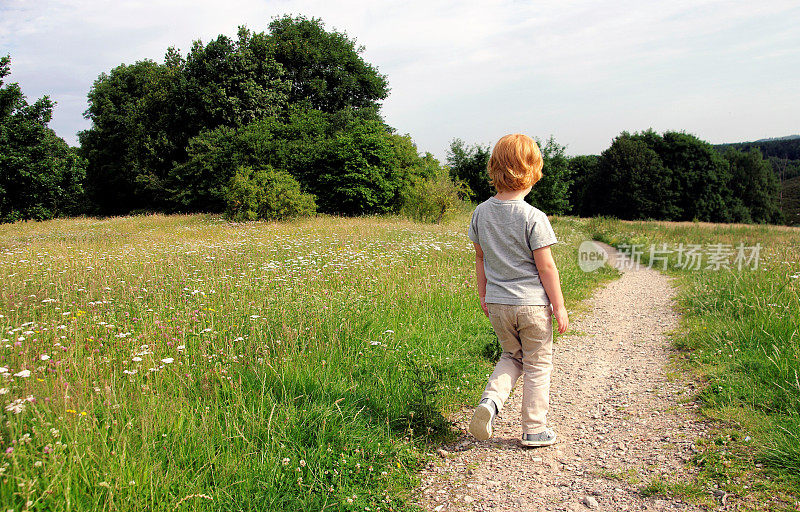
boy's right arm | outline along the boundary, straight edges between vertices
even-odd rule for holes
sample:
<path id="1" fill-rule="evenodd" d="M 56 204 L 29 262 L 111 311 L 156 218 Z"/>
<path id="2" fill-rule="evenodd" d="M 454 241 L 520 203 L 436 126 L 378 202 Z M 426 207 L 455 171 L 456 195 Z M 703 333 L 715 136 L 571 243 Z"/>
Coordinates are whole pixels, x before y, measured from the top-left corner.
<path id="1" fill-rule="evenodd" d="M 567 330 L 569 322 L 560 285 L 560 279 L 558 270 L 556 266 L 549 245 L 533 251 L 533 255 L 539 274 L 540 279 L 551 302 L 553 309 L 553 313 L 556 319 L 558 326 L 558 332 L 563 334 Z"/>

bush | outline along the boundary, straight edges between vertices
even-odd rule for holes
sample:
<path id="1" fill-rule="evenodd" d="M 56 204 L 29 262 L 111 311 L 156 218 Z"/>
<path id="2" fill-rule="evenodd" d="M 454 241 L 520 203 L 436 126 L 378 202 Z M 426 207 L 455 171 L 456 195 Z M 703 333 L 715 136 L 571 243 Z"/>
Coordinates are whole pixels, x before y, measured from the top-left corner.
<path id="1" fill-rule="evenodd" d="M 240 167 L 231 179 L 225 191 L 226 207 L 226 217 L 231 220 L 243 221 L 260 219 L 277 220 L 315 214 L 316 206 L 314 195 L 301 192 L 299 183 L 287 172 L 276 170 L 270 167 L 263 169 L 254 169 L 246 167 Z"/>
<path id="2" fill-rule="evenodd" d="M 457 210 L 469 196 L 470 190 L 464 183 L 457 179 L 451 179 L 446 170 L 439 168 L 431 179 L 417 179 L 405 194 L 403 206 L 403 213 L 412 219 L 423 222 L 439 223 L 445 218 Z"/>

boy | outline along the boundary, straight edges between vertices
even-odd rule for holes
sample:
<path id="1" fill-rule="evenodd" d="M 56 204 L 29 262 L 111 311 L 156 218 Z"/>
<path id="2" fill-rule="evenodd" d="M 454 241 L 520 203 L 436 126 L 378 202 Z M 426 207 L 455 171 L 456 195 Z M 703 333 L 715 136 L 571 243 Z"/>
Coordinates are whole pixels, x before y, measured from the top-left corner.
<path id="1" fill-rule="evenodd" d="M 547 216 L 523 200 L 542 175 L 543 160 L 538 146 L 530 137 L 520 134 L 503 136 L 495 145 L 488 164 L 488 173 L 497 194 L 477 206 L 473 213 L 468 232 L 476 250 L 476 270 L 478 293 L 483 311 L 488 316 L 502 347 L 503 352 L 490 378 L 468 429 L 478 440 L 485 440 L 492 436 L 492 422 L 503 406 L 518 378 L 523 375 L 522 446 L 549 446 L 556 441 L 556 433 L 546 426 L 552 359 L 553 336 L 551 318 L 555 316 L 560 334 L 568 329 L 568 318 L 560 286 L 559 275 L 549 247 L 557 241 Z"/>

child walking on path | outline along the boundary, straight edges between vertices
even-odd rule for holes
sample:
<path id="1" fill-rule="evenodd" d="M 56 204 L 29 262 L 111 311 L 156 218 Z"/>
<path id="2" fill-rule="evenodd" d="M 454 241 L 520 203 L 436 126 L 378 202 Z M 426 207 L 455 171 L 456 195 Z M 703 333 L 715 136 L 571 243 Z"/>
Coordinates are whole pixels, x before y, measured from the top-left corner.
<path id="1" fill-rule="evenodd" d="M 556 433 L 545 424 L 548 408 L 553 346 L 552 315 L 556 320 L 560 334 L 568 329 L 568 320 L 558 274 L 550 249 L 557 239 L 546 215 L 523 200 L 542 175 L 543 160 L 538 146 L 530 137 L 520 134 L 503 136 L 494 147 L 488 166 L 488 173 L 497 194 L 477 206 L 473 213 L 468 232 L 476 250 L 476 270 L 478 293 L 483 311 L 489 318 L 503 350 L 502 354 L 490 378 L 470 424 L 470 432 L 481 441 L 492 436 L 492 422 L 503 406 L 519 377 L 523 376 L 523 396 L 521 416 L 523 446 L 546 446 L 555 443 Z"/>

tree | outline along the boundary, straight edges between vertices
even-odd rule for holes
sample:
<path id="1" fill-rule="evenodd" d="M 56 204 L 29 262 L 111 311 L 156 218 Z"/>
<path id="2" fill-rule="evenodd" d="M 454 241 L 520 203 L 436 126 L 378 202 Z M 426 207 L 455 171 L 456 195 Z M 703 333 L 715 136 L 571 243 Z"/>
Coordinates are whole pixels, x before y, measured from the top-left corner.
<path id="1" fill-rule="evenodd" d="M 386 77 L 378 72 L 376 68 L 364 61 L 361 56 L 364 46 L 356 46 L 356 41 L 335 30 L 327 31 L 321 19 L 285 16 L 272 21 L 269 26 L 275 59 L 284 67 L 285 77 L 290 82 L 289 103 L 298 105 L 328 113 L 332 113 L 349 108 L 369 111 L 376 120 L 380 102 L 388 96 L 389 89 Z"/>
<path id="2" fill-rule="evenodd" d="M 594 155 L 582 155 L 569 158 L 568 163 L 569 169 L 573 182 L 570 193 L 571 211 L 572 214 L 584 217 L 594 215 L 589 206 L 589 202 L 593 193 L 590 186 L 591 183 L 598 178 L 597 174 L 598 170 L 598 156 Z"/>
<path id="3" fill-rule="evenodd" d="M 92 127 L 79 134 L 82 152 L 89 161 L 88 172 L 91 198 L 97 204 L 99 213 L 124 213 L 136 209 L 169 211 L 177 208 L 171 199 L 182 184 L 169 181 L 173 167 L 184 162 L 189 140 L 204 131 L 223 126 L 238 127 L 262 118 L 279 114 L 285 109 L 288 87 L 282 77 L 282 68 L 272 56 L 272 44 L 266 34 L 254 34 L 242 27 L 235 41 L 222 35 L 205 45 L 196 40 L 185 59 L 173 48 L 168 49 L 163 65 L 145 59 L 132 65 L 120 65 L 97 79 L 88 95 L 89 107 L 84 115 L 92 121 Z"/>
<path id="4" fill-rule="evenodd" d="M 85 162 L 60 138 L 47 126 L 51 119 L 54 104 L 46 95 L 32 104 L 28 103 L 17 82 L 5 85 L 3 79 L 10 74 L 10 56 L 0 57 L 0 223 L 24 219 L 42 220 L 60 216 L 80 213 L 84 207 L 83 180 L 85 176 Z"/>
<path id="5" fill-rule="evenodd" d="M 175 108 L 164 101 L 155 102 L 155 96 L 171 89 L 166 68 L 150 60 L 144 60 L 131 65 L 122 64 L 107 74 L 103 73 L 94 83 L 88 95 L 89 107 L 83 115 L 92 121 L 92 127 L 79 133 L 82 154 L 87 160 L 87 194 L 97 213 L 126 213 L 137 208 L 155 207 L 156 200 L 152 191 L 147 189 L 147 184 L 154 185 L 156 175 L 162 177 L 179 148 L 175 141 L 177 134 L 171 125 Z"/>
<path id="6" fill-rule="evenodd" d="M 533 187 L 525 200 L 550 215 L 560 215 L 568 213 L 570 209 L 569 194 L 572 183 L 572 174 L 565 153 L 566 147 L 557 143 L 551 135 L 543 145 L 540 140 L 536 139 L 543 158 L 543 176 Z"/>
<path id="7" fill-rule="evenodd" d="M 763 159 L 761 152 L 755 147 L 746 152 L 730 147 L 722 155 L 730 166 L 730 187 L 733 198 L 741 203 L 747 215 L 742 215 L 731 220 L 740 222 L 777 223 L 782 221 L 778 199 L 780 184 L 777 179 L 768 160 Z"/>
<path id="8" fill-rule="evenodd" d="M 664 165 L 656 152 L 642 139 L 623 131 L 600 156 L 597 166 L 597 171 L 587 183 L 588 192 L 585 197 L 587 209 L 595 214 L 614 216 L 623 219 L 671 219 L 676 215 L 675 196 L 672 190 L 673 185 L 670 171 Z"/>
<path id="9" fill-rule="evenodd" d="M 490 147 L 479 144 L 467 146 L 463 140 L 456 138 L 451 143 L 446 158 L 450 171 L 451 178 L 461 181 L 470 189 L 473 200 L 480 203 L 491 197 L 494 193 L 489 177 L 487 167 L 491 152 Z"/>
<path id="10" fill-rule="evenodd" d="M 714 222 L 730 222 L 728 207 L 731 200 L 728 185 L 730 179 L 727 164 L 710 144 L 692 135 L 681 132 L 667 131 L 661 137 L 651 129 L 632 136 L 633 139 L 643 141 L 656 152 L 671 176 L 670 182 L 672 189 L 677 195 L 675 202 L 677 209 L 675 220 L 696 220 Z"/>

